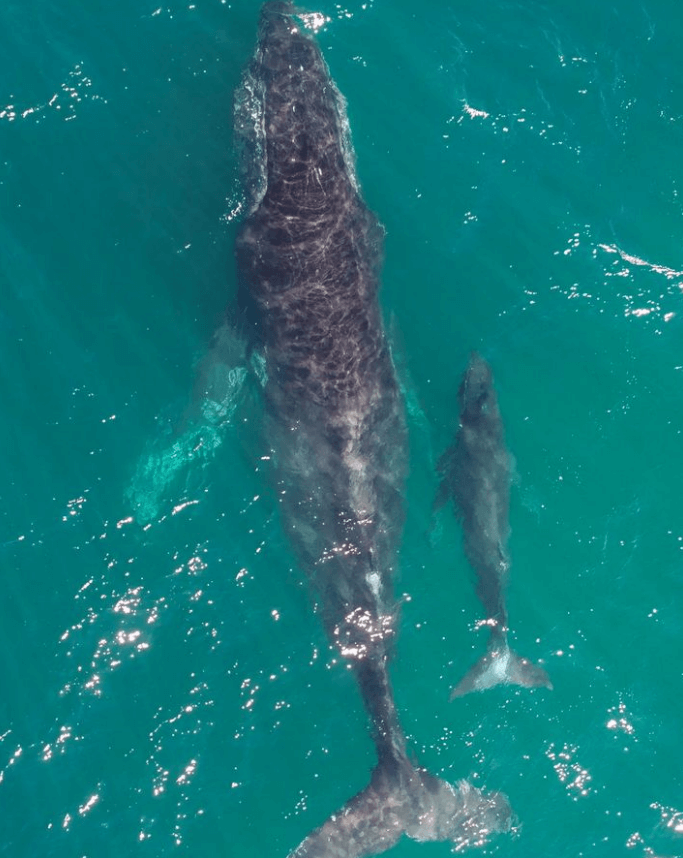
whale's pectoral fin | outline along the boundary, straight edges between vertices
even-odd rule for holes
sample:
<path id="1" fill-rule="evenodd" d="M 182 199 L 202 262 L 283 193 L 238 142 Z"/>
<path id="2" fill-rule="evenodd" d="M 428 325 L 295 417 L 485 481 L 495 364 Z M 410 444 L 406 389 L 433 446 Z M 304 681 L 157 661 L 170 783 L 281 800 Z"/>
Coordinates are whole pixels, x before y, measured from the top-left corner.
<path id="1" fill-rule="evenodd" d="M 544 668 L 516 654 L 506 646 L 491 646 L 488 651 L 465 675 L 451 692 L 450 700 L 474 691 L 483 691 L 500 684 L 514 684 L 528 688 L 541 687 L 552 689 L 552 684 L 548 675 Z"/>
<path id="2" fill-rule="evenodd" d="M 368 787 L 349 801 L 343 808 L 312 833 L 290 854 L 289 858 L 361 858 L 382 853 L 395 845 L 403 834 L 419 841 L 450 841 L 456 851 L 475 844 L 482 845 L 492 834 L 511 830 L 511 811 L 507 799 L 500 793 L 484 794 L 463 780 L 456 787 L 424 771 L 414 769 L 407 761 L 397 769 L 387 770 L 378 765 Z"/>
<path id="3" fill-rule="evenodd" d="M 435 497 L 433 502 L 432 511 L 433 515 L 443 508 L 448 502 L 450 498 L 450 487 L 447 478 L 444 478 L 440 483 Z"/>
<path id="4" fill-rule="evenodd" d="M 201 471 L 212 459 L 223 442 L 228 428 L 235 424 L 235 415 L 245 398 L 245 384 L 248 374 L 245 340 L 234 324 L 227 320 L 218 330 L 207 353 L 198 365 L 192 397 L 181 418 L 170 421 L 174 428 L 166 432 L 159 432 L 149 441 L 137 462 L 133 476 L 125 494 L 139 523 L 146 523 L 156 518 L 164 507 L 177 503 L 179 499 L 192 495 Z"/>
<path id="5" fill-rule="evenodd" d="M 448 477 L 449 473 L 453 467 L 454 455 L 454 449 L 449 446 L 442 454 L 437 461 L 436 468 L 437 474 L 442 477 L 443 481 L 448 489 Z"/>
<path id="6" fill-rule="evenodd" d="M 186 412 L 185 418 L 186 422 L 203 422 L 209 425 L 215 426 L 231 419 L 237 407 L 247 375 L 246 340 L 231 321 L 225 321 L 215 333 L 209 349 L 198 365 L 191 402 Z"/>
<path id="7" fill-rule="evenodd" d="M 450 488 L 447 480 L 445 477 L 440 484 L 433 502 L 431 512 L 428 529 L 426 535 L 430 545 L 433 549 L 441 541 L 443 534 L 443 530 L 442 511 L 450 499 Z"/>

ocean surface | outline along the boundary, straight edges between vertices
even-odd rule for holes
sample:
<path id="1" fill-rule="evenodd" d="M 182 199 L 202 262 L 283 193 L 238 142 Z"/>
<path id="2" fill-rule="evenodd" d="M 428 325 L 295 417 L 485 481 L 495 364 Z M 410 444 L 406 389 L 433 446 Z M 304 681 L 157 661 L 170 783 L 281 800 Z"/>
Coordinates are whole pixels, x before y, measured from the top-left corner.
<path id="1" fill-rule="evenodd" d="M 381 301 L 410 417 L 411 463 L 396 593 L 404 598 L 392 681 L 414 757 L 441 776 L 506 792 L 516 813 L 516 828 L 478 852 L 508 858 L 681 858 L 683 854 L 683 516 L 681 512 L 683 393 L 683 12 L 674 0 L 577 0 L 571 2 L 348 0 L 308 8 L 331 72 L 346 99 L 364 197 L 387 228 Z M 194 378 L 235 289 L 233 243 L 244 202 L 233 149 L 232 98 L 256 39 L 257 2 L 192 2 L 7 0 L 0 7 L 0 433 L 3 462 L 0 479 L 0 855 L 12 858 L 87 858 L 173 856 L 282 858 L 366 782 L 375 757 L 354 679 L 330 649 L 282 530 L 259 429 L 260 405 L 236 371 L 230 407 L 199 432 L 190 419 Z M 547 667 L 553 691 L 503 687 L 449 702 L 449 691 L 486 646 L 458 522 L 449 510 L 433 517 L 437 461 L 457 426 L 457 388 L 471 349 L 481 350 L 493 367 L 509 446 L 517 461 L 511 504 L 509 612 L 515 649 Z M 402 841 L 390 855 L 434 858 L 450 854 L 449 845 Z"/>

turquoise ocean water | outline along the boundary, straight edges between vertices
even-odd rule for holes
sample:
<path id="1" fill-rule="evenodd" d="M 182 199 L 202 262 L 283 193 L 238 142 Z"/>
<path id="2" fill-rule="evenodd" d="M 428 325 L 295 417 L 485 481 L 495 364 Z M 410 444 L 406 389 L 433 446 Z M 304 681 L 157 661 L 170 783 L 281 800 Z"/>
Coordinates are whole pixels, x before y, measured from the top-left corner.
<path id="1" fill-rule="evenodd" d="M 382 301 L 410 411 L 411 464 L 397 594 L 406 594 L 393 675 L 397 699 L 417 759 L 453 782 L 461 777 L 510 795 L 519 829 L 487 846 L 486 854 L 532 858 L 683 856 L 683 656 L 681 458 L 683 355 L 683 13 L 671 0 L 545 2 L 355 0 L 315 6 L 329 20 L 317 34 L 335 79 L 346 96 L 364 196 L 387 227 Z M 235 382 L 234 413 L 198 436 L 185 420 L 195 372 L 236 284 L 231 252 L 242 200 L 232 147 L 232 95 L 255 41 L 258 4 L 244 1 L 177 3 L 31 0 L 0 5 L 0 442 L 4 457 L 0 485 L 0 856 L 72 858 L 118 856 L 283 856 L 367 781 L 374 753 L 351 674 L 333 659 L 283 535 L 258 434 L 259 404 Z M 502 688 L 448 703 L 449 690 L 484 647 L 478 609 L 455 518 L 447 512 L 433 522 L 434 464 L 456 427 L 456 388 L 472 347 L 491 361 L 517 473 L 512 498 L 510 614 L 516 649 L 545 663 L 556 688 L 550 692 Z M 449 845 L 404 842 L 391 855 L 446 857 Z"/>

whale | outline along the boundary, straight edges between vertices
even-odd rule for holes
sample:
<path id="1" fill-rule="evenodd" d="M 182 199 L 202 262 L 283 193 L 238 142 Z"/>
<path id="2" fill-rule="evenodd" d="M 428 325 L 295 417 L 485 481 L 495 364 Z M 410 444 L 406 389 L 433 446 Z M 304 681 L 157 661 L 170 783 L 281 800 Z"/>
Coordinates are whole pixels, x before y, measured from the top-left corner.
<path id="1" fill-rule="evenodd" d="M 510 647 L 508 640 L 508 616 L 505 595 L 510 566 L 508 547 L 510 489 L 513 460 L 506 446 L 504 428 L 490 365 L 479 353 L 473 351 L 459 387 L 459 425 L 453 442 L 441 457 L 437 466 L 441 479 L 437 507 L 451 499 L 462 525 L 464 552 L 476 577 L 476 592 L 484 611 L 484 619 L 481 624 L 490 630 L 486 652 L 452 689 L 451 699 L 506 683 L 529 687 L 553 687 L 545 668 L 517 655 Z"/>
<path id="2" fill-rule="evenodd" d="M 236 238 L 237 304 L 249 338 L 248 353 L 258 355 L 262 383 L 264 440 L 270 450 L 281 519 L 298 564 L 309 585 L 329 642 L 352 670 L 367 714 L 377 758 L 368 786 L 335 811 L 290 852 L 290 858 L 353 858 L 385 852 L 405 834 L 419 841 L 450 841 L 457 850 L 487 841 L 492 834 L 510 829 L 511 809 L 503 793 L 481 791 L 464 780 L 452 785 L 413 763 L 395 703 L 389 673 L 397 630 L 399 608 L 392 585 L 404 517 L 403 500 L 408 445 L 404 408 L 378 301 L 383 229 L 363 201 L 356 172 L 345 101 L 331 77 L 316 40 L 306 29 L 307 17 L 286 2 L 268 2 L 262 7 L 255 51 L 235 96 L 235 138 L 245 193 L 245 213 Z"/>

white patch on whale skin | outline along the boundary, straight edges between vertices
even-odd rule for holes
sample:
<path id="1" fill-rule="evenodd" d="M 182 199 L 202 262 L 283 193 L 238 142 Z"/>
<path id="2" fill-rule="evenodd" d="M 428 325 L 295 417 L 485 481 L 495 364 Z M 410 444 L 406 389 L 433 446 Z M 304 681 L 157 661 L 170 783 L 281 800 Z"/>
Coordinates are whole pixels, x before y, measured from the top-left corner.
<path id="1" fill-rule="evenodd" d="M 381 581 L 379 574 L 374 571 L 367 574 L 366 579 L 369 585 L 372 592 L 376 598 L 379 598 Z"/>
<path id="2" fill-rule="evenodd" d="M 507 673 L 510 662 L 510 649 L 506 649 L 498 653 L 491 653 L 488 666 L 477 678 L 474 683 L 475 690 L 484 690 L 509 681 Z"/>

